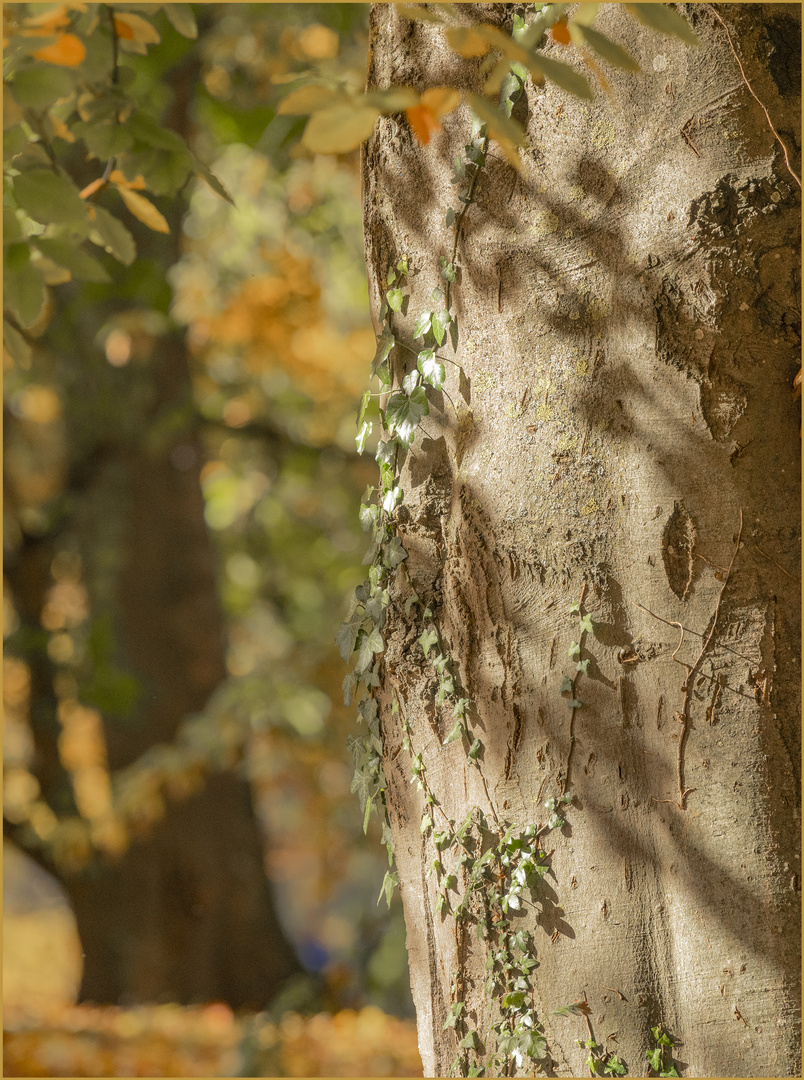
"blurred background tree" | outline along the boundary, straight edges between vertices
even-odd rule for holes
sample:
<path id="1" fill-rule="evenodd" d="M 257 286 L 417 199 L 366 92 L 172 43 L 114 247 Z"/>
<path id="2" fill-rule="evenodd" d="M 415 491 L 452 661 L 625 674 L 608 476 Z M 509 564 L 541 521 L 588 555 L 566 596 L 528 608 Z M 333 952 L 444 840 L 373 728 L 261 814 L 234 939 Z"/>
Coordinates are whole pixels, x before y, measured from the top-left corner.
<path id="1" fill-rule="evenodd" d="M 84 956 L 79 999 L 98 1003 L 223 1002 L 233 1008 L 378 1006 L 412 1016 L 401 909 L 374 906 L 386 859 L 374 836 L 364 839 L 344 747 L 351 716 L 341 703 L 342 663 L 332 640 L 350 593 L 361 578 L 362 544 L 354 510 L 374 468 L 354 453 L 354 412 L 374 348 L 363 263 L 357 154 L 317 158 L 297 146 L 304 119 L 275 115 L 284 84 L 307 72 L 361 86 L 365 70 L 367 6 L 346 4 L 68 5 L 7 4 L 4 129 L 5 639 L 4 834 L 58 879 L 71 903 Z"/>

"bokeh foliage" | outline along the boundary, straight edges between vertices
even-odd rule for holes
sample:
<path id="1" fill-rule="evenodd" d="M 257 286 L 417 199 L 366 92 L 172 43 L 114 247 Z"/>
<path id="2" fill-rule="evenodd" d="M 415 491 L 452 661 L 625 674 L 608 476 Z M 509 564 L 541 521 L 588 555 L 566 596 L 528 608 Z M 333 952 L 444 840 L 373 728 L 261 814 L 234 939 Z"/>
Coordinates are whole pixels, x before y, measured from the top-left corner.
<path id="1" fill-rule="evenodd" d="M 364 837 L 352 795 L 344 741 L 352 719 L 340 702 L 341 662 L 332 640 L 348 596 L 360 578 L 361 537 L 354 513 L 368 470 L 354 453 L 354 410 L 375 345 L 367 314 L 356 155 L 318 158 L 297 146 L 304 120 L 276 113 L 285 82 L 302 72 L 358 85 L 364 76 L 366 8 L 360 5 L 160 5 L 64 3 L 5 6 L 4 210 L 5 538 L 5 814 L 16 838 L 67 875 L 119 854 L 217 769 L 239 769 L 249 777 L 270 841 L 267 858 L 286 923 L 309 967 L 327 971 L 333 1006 L 369 999 L 391 1009 L 409 1009 L 401 912 L 374 908 L 385 854 Z M 104 726 L 131 724 L 143 691 L 115 636 L 112 591 L 120 560 L 120 491 L 105 464 L 122 445 L 170 446 L 185 431 L 171 452 L 176 470 L 199 469 L 228 631 L 227 678 L 200 714 L 188 717 L 174 740 L 154 746 L 123 769 L 109 769 Z M 192 394 L 160 404 L 149 363 L 162 340 L 185 335 L 191 355 Z M 23 550 L 42 541 L 52 548 L 41 605 L 31 618 L 14 573 Z M 36 724 L 55 722 L 65 782 L 56 799 L 43 793 L 37 773 Z M 33 669 L 47 671 L 49 700 L 31 683 Z M 199 434 L 203 451 L 199 461 L 189 434 Z"/>

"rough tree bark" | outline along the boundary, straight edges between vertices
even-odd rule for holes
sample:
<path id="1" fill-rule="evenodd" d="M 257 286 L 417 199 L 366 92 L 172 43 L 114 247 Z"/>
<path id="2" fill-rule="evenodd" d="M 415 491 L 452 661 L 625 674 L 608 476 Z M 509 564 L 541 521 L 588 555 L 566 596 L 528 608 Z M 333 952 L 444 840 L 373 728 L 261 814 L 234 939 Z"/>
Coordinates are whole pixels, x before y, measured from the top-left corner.
<path id="1" fill-rule="evenodd" d="M 574 797 L 563 831 L 550 833 L 552 871 L 519 921 L 536 935 L 535 1001 L 547 1029 L 550 1075 L 586 1075 L 583 1018 L 546 1015 L 586 995 L 596 1039 L 644 1076 L 651 1026 L 663 1023 L 674 1039 L 677 1068 L 689 1076 L 798 1075 L 799 955 L 799 409 L 790 392 L 799 361 L 799 190 L 761 107 L 749 93 L 719 16 L 728 24 L 737 54 L 799 169 L 799 7 L 783 5 L 681 5 L 703 42 L 698 51 L 641 27 L 619 4 L 601 8 L 598 25 L 639 59 L 639 75 L 606 69 L 612 92 L 583 103 L 553 85 L 528 86 L 523 118 L 530 142 L 517 175 L 493 144 L 458 243 L 460 278 L 451 295 L 460 335 L 447 387 L 456 406 L 430 390 L 430 414 L 401 473 L 406 498 L 398 522 L 412 588 L 432 606 L 484 750 L 477 770 L 459 741 L 442 746 L 452 722 L 434 700 L 432 671 L 415 641 L 423 628 L 401 572 L 388 616 L 380 696 L 388 808 L 406 918 L 411 975 L 425 1075 L 446 1075 L 456 1054 L 455 1029 L 442 1030 L 457 971 L 472 1025 L 482 1034 L 496 1014 L 484 993 L 487 942 L 455 934 L 453 918 L 437 914 L 432 833 L 420 834 L 425 798 L 412 779 L 395 696 L 405 710 L 433 792 L 449 818 L 459 823 L 473 806 L 520 823 L 545 821 L 544 800 L 565 790 Z M 405 253 L 411 261 L 409 309 L 393 317 L 394 333 L 412 342 L 414 321 L 438 281 L 438 257 L 450 251 L 451 162 L 469 139 L 468 111 L 459 107 L 425 148 L 418 145 L 402 118 L 382 118 L 364 153 L 364 232 L 375 317 L 390 267 Z M 479 91 L 478 63 L 451 54 L 440 28 L 373 6 L 369 87 L 461 85 Z M 584 706 L 573 711 L 560 687 L 579 620 L 568 609 L 581 595 L 594 624 L 581 654 L 591 661 L 575 688 Z M 510 26 L 513 5 L 471 5 L 458 18 Z M 398 378 L 416 362 L 398 347 L 391 358 Z"/>

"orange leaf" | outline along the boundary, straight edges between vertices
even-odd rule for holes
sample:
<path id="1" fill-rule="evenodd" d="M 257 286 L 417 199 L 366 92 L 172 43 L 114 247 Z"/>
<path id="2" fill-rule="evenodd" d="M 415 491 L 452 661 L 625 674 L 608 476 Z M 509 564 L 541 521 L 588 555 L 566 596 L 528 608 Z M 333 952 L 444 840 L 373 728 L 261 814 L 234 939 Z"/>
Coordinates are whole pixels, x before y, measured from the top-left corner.
<path id="1" fill-rule="evenodd" d="M 86 186 L 80 193 L 80 199 L 87 199 L 93 194 L 101 188 L 105 186 L 106 182 L 101 176 Z"/>
<path id="2" fill-rule="evenodd" d="M 129 181 L 121 170 L 115 168 L 110 175 L 109 180 L 119 188 L 123 188 L 137 190 L 146 190 L 146 184 L 144 178 L 140 173 L 134 180 Z"/>
<path id="3" fill-rule="evenodd" d="M 430 111 L 436 118 L 440 117 L 452 111 L 458 104 L 460 100 L 460 94 L 457 89 L 450 87 L 434 87 L 424 91 L 420 100 L 420 104 Z"/>
<path id="4" fill-rule="evenodd" d="M 132 26 L 115 15 L 114 20 L 115 31 L 119 39 L 133 40 L 135 36 Z"/>
<path id="5" fill-rule="evenodd" d="M 86 54 L 85 46 L 78 37 L 68 32 L 59 36 L 58 40 L 54 43 L 36 51 L 32 54 L 35 59 L 62 66 L 75 67 L 82 63 Z"/>
<path id="6" fill-rule="evenodd" d="M 440 129 L 441 125 L 431 109 L 421 104 L 405 110 L 405 115 L 412 130 L 421 145 L 427 145 L 433 132 Z"/>
<path id="7" fill-rule="evenodd" d="M 558 22 L 552 27 L 551 34 L 554 40 L 559 43 L 565 45 L 569 45 L 571 40 L 566 21 L 563 20 Z"/>
<path id="8" fill-rule="evenodd" d="M 795 377 L 793 383 L 793 396 L 794 400 L 800 396 L 802 391 L 802 370 L 800 367 L 799 371 Z"/>

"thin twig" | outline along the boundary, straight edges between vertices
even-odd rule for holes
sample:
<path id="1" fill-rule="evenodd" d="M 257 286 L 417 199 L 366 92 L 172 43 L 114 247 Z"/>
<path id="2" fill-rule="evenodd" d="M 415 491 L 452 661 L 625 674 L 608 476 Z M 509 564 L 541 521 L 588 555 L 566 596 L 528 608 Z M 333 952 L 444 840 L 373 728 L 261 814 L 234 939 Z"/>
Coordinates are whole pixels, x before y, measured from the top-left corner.
<path id="1" fill-rule="evenodd" d="M 781 146 L 784 154 L 785 162 L 790 173 L 801 189 L 801 181 L 791 166 L 786 146 L 776 130 L 773 124 L 767 109 L 754 91 L 746 75 L 738 55 L 735 49 L 727 26 L 712 4 L 707 4 L 716 18 L 724 28 L 731 50 L 736 60 L 746 86 L 751 94 L 763 110 L 769 126 L 775 137 Z"/>
<path id="2" fill-rule="evenodd" d="M 655 619 L 669 625 L 676 627 L 682 627 L 685 632 L 700 638 L 705 637 L 701 633 L 674 621 L 668 620 L 658 615 L 638 602 L 632 601 L 633 604 Z M 741 658 L 750 661 L 751 658 L 724 644 L 721 644 L 721 648 L 732 653 Z"/>
<path id="3" fill-rule="evenodd" d="M 457 247 L 460 231 L 464 216 L 472 202 L 475 186 L 481 171 L 481 166 L 475 163 L 475 169 L 464 204 L 455 219 L 453 246 L 449 264 L 454 268 Z M 447 281 L 445 296 L 445 305 L 447 311 L 450 307 L 451 282 Z M 488 150 L 489 137 L 485 135 L 482 150 L 484 160 Z"/>

